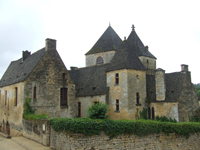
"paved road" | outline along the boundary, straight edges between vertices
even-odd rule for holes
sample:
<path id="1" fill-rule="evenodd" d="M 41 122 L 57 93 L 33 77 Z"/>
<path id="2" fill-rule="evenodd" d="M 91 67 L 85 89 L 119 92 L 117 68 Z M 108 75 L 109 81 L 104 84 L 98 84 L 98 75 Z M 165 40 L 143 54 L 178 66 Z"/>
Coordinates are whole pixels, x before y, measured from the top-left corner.
<path id="1" fill-rule="evenodd" d="M 44 146 L 43 145 L 36 142 L 28 139 L 24 137 L 13 137 L 10 139 L 5 138 L 0 135 L 0 150 L 52 150 L 51 148 Z"/>

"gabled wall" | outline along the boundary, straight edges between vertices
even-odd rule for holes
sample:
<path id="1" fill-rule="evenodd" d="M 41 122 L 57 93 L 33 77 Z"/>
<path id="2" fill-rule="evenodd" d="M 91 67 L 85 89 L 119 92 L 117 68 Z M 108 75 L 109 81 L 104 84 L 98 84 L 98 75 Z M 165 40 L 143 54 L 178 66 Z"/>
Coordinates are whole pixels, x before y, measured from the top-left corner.
<path id="1" fill-rule="evenodd" d="M 34 109 L 36 109 L 36 114 L 43 114 L 43 113 L 48 115 L 51 117 L 74 117 L 75 115 L 75 86 L 71 80 L 68 72 L 57 51 L 56 50 L 56 41 L 54 40 L 47 39 L 46 42 L 46 52 L 42 59 L 39 62 L 27 79 L 27 81 L 25 85 L 25 93 L 29 93 L 29 97 L 31 98 L 31 104 Z M 60 89 L 63 88 L 68 88 L 68 106 L 60 106 Z M 34 88 L 36 85 L 36 99 L 33 98 L 34 92 L 33 94 Z M 63 73 L 65 73 L 65 79 L 63 79 Z"/>

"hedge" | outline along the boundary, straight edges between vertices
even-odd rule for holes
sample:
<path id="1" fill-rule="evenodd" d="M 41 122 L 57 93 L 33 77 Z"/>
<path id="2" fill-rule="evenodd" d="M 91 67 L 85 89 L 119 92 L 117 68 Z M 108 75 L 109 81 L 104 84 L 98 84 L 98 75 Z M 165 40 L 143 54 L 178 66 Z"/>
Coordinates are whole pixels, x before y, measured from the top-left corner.
<path id="1" fill-rule="evenodd" d="M 190 133 L 196 133 L 200 132 L 200 123 L 193 122 L 175 123 L 168 122 L 164 122 L 149 120 L 120 120 L 100 119 L 78 118 L 53 118 L 49 120 L 52 127 L 56 132 L 62 132 L 64 131 L 74 133 L 82 133 L 86 135 L 98 135 L 103 131 L 108 135 L 110 139 L 121 134 L 132 134 L 140 136 L 144 136 L 149 134 L 154 133 L 158 134 L 162 132 L 168 135 L 170 134 L 168 133 L 175 133 L 178 135 L 184 135 L 188 139 L 190 135 Z"/>

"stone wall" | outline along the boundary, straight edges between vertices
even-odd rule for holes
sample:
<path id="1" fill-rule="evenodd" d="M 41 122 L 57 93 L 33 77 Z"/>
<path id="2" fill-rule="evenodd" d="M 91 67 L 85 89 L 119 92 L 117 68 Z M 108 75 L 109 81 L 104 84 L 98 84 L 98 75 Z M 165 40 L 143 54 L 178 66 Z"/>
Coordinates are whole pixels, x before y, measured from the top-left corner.
<path id="1" fill-rule="evenodd" d="M 87 115 L 87 111 L 88 107 L 92 105 L 93 104 L 95 103 L 93 102 L 101 102 L 106 103 L 106 95 L 101 95 L 97 96 L 93 96 L 79 97 L 76 98 L 77 103 L 76 106 L 77 113 L 76 111 L 76 116 L 78 116 L 78 102 L 82 103 L 81 104 L 81 117 L 86 117 Z"/>
<path id="2" fill-rule="evenodd" d="M 140 56 L 139 58 L 141 62 L 142 62 L 144 66 L 147 70 L 147 74 L 152 75 L 156 74 L 155 73 L 156 67 L 156 59 L 154 58 L 152 58 L 144 56 Z"/>
<path id="3" fill-rule="evenodd" d="M 23 118 L 23 136 L 30 139 L 38 142 L 46 146 L 49 146 L 50 144 L 50 129 L 49 120 L 41 120 L 35 121 L 37 120 L 24 120 Z"/>
<path id="4" fill-rule="evenodd" d="M 129 115 L 128 114 L 128 83 L 127 70 L 125 69 L 121 70 L 113 71 L 107 73 L 107 86 L 110 87 L 109 94 L 109 110 L 110 108 L 109 114 L 111 119 L 128 119 Z M 119 100 L 119 111 L 116 110 L 116 100 Z M 119 83 L 117 84 L 115 83 L 115 79 L 117 73 L 119 78 Z"/>
<path id="5" fill-rule="evenodd" d="M 146 102 L 145 104 L 146 98 L 146 71 L 142 71 L 129 69 L 127 72 L 128 74 L 128 105 L 129 119 L 136 119 L 135 116 L 135 115 L 137 112 L 138 109 L 138 115 L 139 113 L 139 112 L 143 110 L 143 108 L 146 108 Z M 140 103 L 137 103 L 137 92 L 138 94 L 138 102 Z"/>
<path id="6" fill-rule="evenodd" d="M 94 150 L 103 149 L 128 149 L 133 150 L 131 149 L 140 150 L 148 149 L 165 150 L 185 150 L 192 149 L 196 150 L 200 148 L 200 135 L 196 134 L 191 134 L 190 138 L 188 139 L 187 140 L 185 136 L 179 136 L 173 133 L 172 133 L 168 136 L 164 134 L 152 134 L 142 137 L 141 137 L 134 135 L 121 135 L 110 140 L 109 140 L 108 136 L 103 133 L 99 135 L 91 136 L 87 136 L 83 134 L 77 133 L 74 134 L 70 133 L 71 134 L 60 132 L 61 133 L 56 132 L 52 129 L 51 128 L 50 147 L 57 150 L 66 150 L 77 149 L 81 150 L 88 149 L 96 149 Z"/>
<path id="7" fill-rule="evenodd" d="M 116 51 L 114 50 L 112 51 L 105 52 L 101 53 L 98 53 L 94 54 L 86 55 L 86 67 L 96 65 L 97 59 L 98 57 L 102 57 L 104 62 L 104 64 L 109 63 L 110 63 L 111 60 L 114 56 Z"/>
<path id="8" fill-rule="evenodd" d="M 9 130 L 11 136 L 16 136 L 21 135 L 22 125 L 23 103 L 24 105 L 24 84 L 25 83 L 22 82 L 7 86 L 0 88 L 1 93 L 0 108 L 0 126 L 1 124 L 10 128 L 10 132 Z M 16 87 L 17 89 L 17 96 L 16 93 Z M 17 97 L 17 102 L 16 100 Z"/>
<path id="9" fill-rule="evenodd" d="M 142 111 L 143 108 L 146 107 L 145 101 L 146 99 L 146 73 L 145 71 L 141 71 L 129 69 L 122 69 L 124 70 L 120 70 L 112 71 L 107 73 L 107 86 L 110 87 L 109 100 L 109 105 L 110 113 L 109 111 L 110 118 L 115 120 L 118 119 L 135 119 L 135 114 L 136 114 L 138 108 L 138 111 Z M 120 75 L 119 76 L 119 84 L 116 85 L 115 82 L 116 74 Z M 116 100 L 119 100 L 119 111 L 116 110 Z M 138 102 L 139 102 L 137 105 L 137 92 L 139 98 Z"/>
<path id="10" fill-rule="evenodd" d="M 178 106 L 178 102 L 153 102 L 155 103 L 151 103 L 150 106 L 151 110 L 153 106 L 154 110 L 155 110 L 155 117 L 158 116 L 165 116 L 169 117 L 173 119 L 176 119 L 179 123 L 179 119 Z"/>
<path id="11" fill-rule="evenodd" d="M 180 121 L 184 121 L 188 122 L 189 120 L 189 116 L 192 116 L 194 113 L 199 107 L 198 100 L 198 96 L 192 83 L 191 82 L 191 77 L 190 72 L 182 72 L 182 79 L 183 83 L 181 88 L 181 92 L 179 97 L 178 100 L 179 119 Z"/>

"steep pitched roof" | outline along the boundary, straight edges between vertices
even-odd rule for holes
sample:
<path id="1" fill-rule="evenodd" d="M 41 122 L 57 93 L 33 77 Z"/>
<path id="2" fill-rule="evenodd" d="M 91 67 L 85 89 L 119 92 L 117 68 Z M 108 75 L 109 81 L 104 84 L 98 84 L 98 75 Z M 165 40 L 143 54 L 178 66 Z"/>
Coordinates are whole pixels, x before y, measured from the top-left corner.
<path id="1" fill-rule="evenodd" d="M 20 60 L 12 61 L 6 71 L 1 79 L 0 83 L 0 87 L 6 86 L 9 85 L 23 81 L 31 72 L 44 55 L 45 53 L 45 48 L 43 48 L 41 49 L 29 56 L 22 62 L 22 58 L 18 59 Z"/>
<path id="2" fill-rule="evenodd" d="M 75 70 L 70 70 L 69 72 L 72 79 L 76 86 L 76 91 L 77 89 L 76 96 L 91 96 L 100 95 L 104 95 L 107 93 L 108 89 L 106 79 L 106 69 L 108 65 L 109 64 L 103 64 L 105 65 L 100 65 L 89 67 L 82 68 Z"/>
<path id="3" fill-rule="evenodd" d="M 126 41 L 123 41 L 120 47 L 116 53 L 111 61 L 110 65 L 108 67 L 107 71 L 110 71 L 124 69 L 130 69 L 141 70 L 145 70 L 145 68 L 143 64 L 142 64 L 140 60 L 135 53 L 135 52 L 138 47 L 134 45 L 130 45 L 128 41 L 124 40 Z"/>
<path id="4" fill-rule="evenodd" d="M 127 40 L 130 44 L 131 45 L 135 45 L 139 48 L 135 49 L 135 54 L 136 52 L 137 56 L 145 56 L 149 57 L 154 58 L 156 59 L 157 58 L 148 51 L 148 47 L 145 47 L 144 45 L 138 36 L 134 29 L 134 25 L 132 28 L 132 31 L 129 36 Z"/>
<path id="5" fill-rule="evenodd" d="M 120 45 L 122 41 L 115 31 L 113 29 L 110 25 L 103 34 L 91 49 L 92 50 L 89 50 L 86 54 L 86 55 L 98 53 L 105 52 L 113 50 L 117 50 Z"/>

